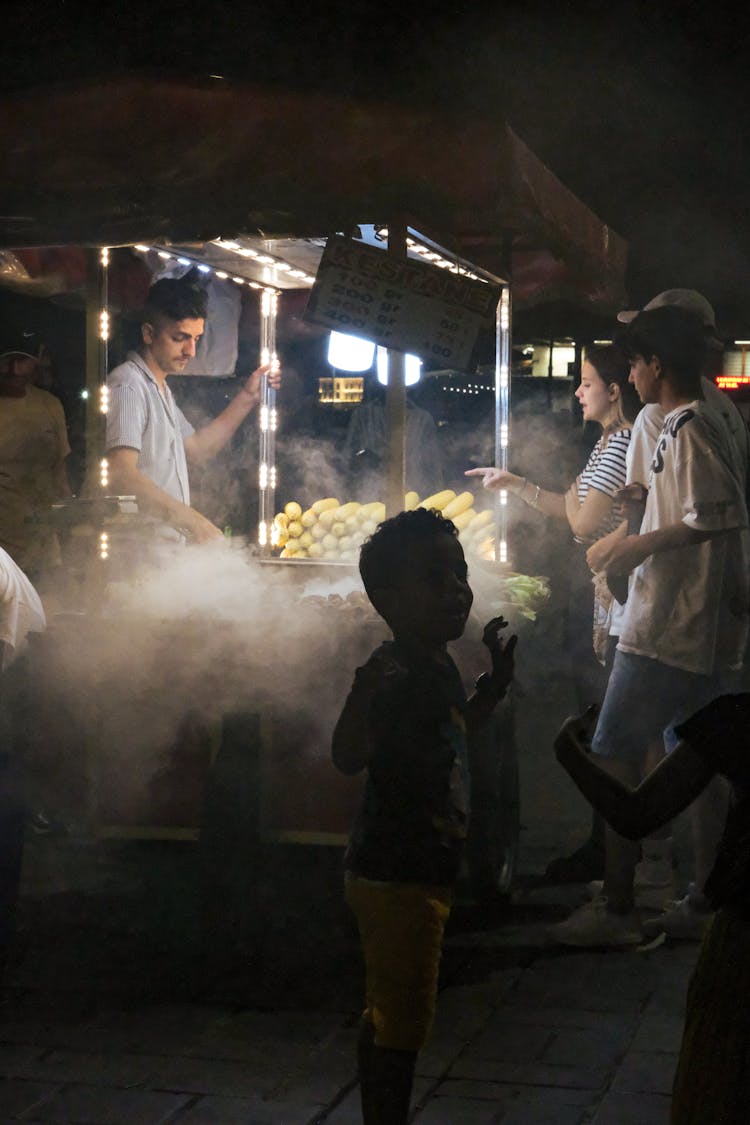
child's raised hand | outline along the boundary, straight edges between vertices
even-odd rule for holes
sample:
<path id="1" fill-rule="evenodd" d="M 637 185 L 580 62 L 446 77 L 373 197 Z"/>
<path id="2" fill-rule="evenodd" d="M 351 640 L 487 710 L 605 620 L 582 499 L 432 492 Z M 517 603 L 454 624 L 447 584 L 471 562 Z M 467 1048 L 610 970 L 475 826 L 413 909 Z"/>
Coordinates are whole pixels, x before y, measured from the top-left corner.
<path id="1" fill-rule="evenodd" d="M 490 654 L 492 662 L 492 675 L 493 685 L 499 697 L 503 695 L 513 678 L 514 666 L 514 652 L 517 641 L 517 635 L 512 635 L 506 641 L 500 636 L 500 631 L 507 627 L 508 623 L 501 615 L 490 620 L 483 629 L 482 642 L 487 648 Z"/>

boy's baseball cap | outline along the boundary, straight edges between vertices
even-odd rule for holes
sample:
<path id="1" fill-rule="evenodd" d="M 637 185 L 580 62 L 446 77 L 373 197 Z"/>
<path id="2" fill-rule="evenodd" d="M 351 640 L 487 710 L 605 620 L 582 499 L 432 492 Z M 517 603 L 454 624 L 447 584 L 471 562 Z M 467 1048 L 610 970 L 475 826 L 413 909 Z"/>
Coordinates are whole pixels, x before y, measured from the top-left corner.
<path id="1" fill-rule="evenodd" d="M 38 334 L 33 331 L 21 330 L 5 338 L 0 354 L 0 359 L 13 356 L 21 356 L 36 360 L 39 358 L 40 342 Z"/>
<path id="2" fill-rule="evenodd" d="M 641 311 L 648 311 L 664 307 L 680 307 L 692 313 L 698 317 L 706 330 L 709 346 L 723 349 L 724 345 L 716 336 L 715 314 L 712 306 L 708 300 L 696 290 L 676 288 L 664 291 L 658 294 L 640 310 L 623 310 L 617 314 L 618 322 L 630 324 Z"/>

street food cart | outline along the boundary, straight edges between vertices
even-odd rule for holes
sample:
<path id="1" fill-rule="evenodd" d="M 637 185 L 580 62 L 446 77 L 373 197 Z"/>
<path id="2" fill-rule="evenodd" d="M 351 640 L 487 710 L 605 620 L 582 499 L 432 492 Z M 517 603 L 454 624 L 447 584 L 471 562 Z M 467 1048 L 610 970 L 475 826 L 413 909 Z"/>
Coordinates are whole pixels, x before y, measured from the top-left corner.
<path id="1" fill-rule="evenodd" d="M 46 666 L 51 714 L 81 693 L 94 704 L 78 732 L 88 751 L 79 764 L 91 822 L 101 834 L 194 835 L 200 831 L 206 779 L 218 763 L 233 716 L 245 716 L 244 734 L 258 752 L 245 758 L 244 783 L 253 793 L 259 829 L 268 839 L 339 843 L 345 834 L 359 782 L 337 775 L 327 759 L 330 730 L 353 671 L 383 633 L 361 596 L 353 558 L 292 549 L 287 506 L 297 501 L 275 477 L 274 443 L 277 409 L 272 389 L 265 387 L 260 412 L 258 541 L 205 564 L 201 596 L 173 620 L 166 610 L 178 579 L 122 573 L 142 530 L 126 499 L 110 497 L 101 441 L 113 320 L 110 277 L 118 261 L 132 253 L 199 270 L 257 296 L 261 327 L 260 360 L 274 362 L 276 314 L 287 293 L 308 290 L 317 324 L 346 324 L 366 336 L 373 319 L 363 315 L 362 285 L 345 283 L 342 304 L 330 301 L 332 268 L 359 282 L 375 254 L 391 269 L 395 290 L 410 314 L 390 341 L 387 402 L 389 449 L 385 495 L 372 498 L 380 517 L 408 505 L 404 485 L 404 354 L 412 340 L 421 280 L 429 273 L 441 282 L 425 305 L 423 349 L 439 348 L 442 362 L 466 367 L 470 350 L 461 349 L 461 317 L 463 292 L 487 292 L 495 326 L 495 463 L 506 464 L 509 441 L 511 303 L 572 295 L 590 305 L 614 310 L 623 298 L 625 243 L 573 196 L 502 122 L 438 120 L 424 112 L 285 91 L 133 78 L 13 98 L 13 112 L 0 116 L 0 134 L 7 160 L 0 228 L 4 275 L 20 292 L 43 272 L 46 246 L 62 290 L 85 258 L 86 270 L 76 283 L 87 310 L 87 463 L 98 471 L 101 494 L 56 515 L 78 553 L 78 599 L 52 620 L 40 661 Z M 484 588 L 509 575 L 503 496 L 487 515 L 469 505 L 485 530 Z M 225 591 L 244 584 L 244 596 L 228 607 Z M 188 651 L 200 657 L 186 669 L 177 657 Z"/>

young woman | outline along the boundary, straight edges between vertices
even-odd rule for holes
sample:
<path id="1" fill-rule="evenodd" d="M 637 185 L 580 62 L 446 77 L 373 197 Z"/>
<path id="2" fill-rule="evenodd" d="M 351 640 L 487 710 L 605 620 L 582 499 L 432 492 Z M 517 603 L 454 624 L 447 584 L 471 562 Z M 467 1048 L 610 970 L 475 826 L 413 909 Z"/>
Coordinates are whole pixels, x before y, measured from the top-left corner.
<path id="1" fill-rule="evenodd" d="M 469 470 L 465 475 L 481 477 L 484 488 L 493 491 L 506 490 L 550 518 L 568 521 L 574 542 L 568 604 L 568 634 L 566 640 L 577 699 L 581 708 L 602 700 L 615 643 L 609 636 L 613 599 L 603 579 L 592 575 L 586 561 L 586 548 L 615 529 L 625 517 L 614 495 L 626 483 L 626 456 L 630 438 L 632 421 L 638 409 L 637 400 L 628 380 L 630 365 L 617 347 L 609 345 L 588 348 L 582 364 L 581 381 L 575 395 L 582 408 L 584 422 L 594 422 L 602 430 L 582 472 L 563 494 L 546 490 L 527 478 L 502 469 L 488 467 Z M 586 881 L 601 877 L 604 857 L 604 828 L 599 818 L 595 817 L 590 839 L 572 855 L 554 861 L 545 874 L 557 881 Z"/>

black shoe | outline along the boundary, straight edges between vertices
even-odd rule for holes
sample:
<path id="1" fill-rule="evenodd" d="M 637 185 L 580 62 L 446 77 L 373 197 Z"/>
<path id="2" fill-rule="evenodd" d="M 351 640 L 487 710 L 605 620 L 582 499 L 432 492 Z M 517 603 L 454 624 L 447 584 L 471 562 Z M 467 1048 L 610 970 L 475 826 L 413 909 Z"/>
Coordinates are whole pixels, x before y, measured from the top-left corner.
<path id="1" fill-rule="evenodd" d="M 544 873 L 543 882 L 556 884 L 575 883 L 586 883 L 590 881 L 604 878 L 605 852 L 603 848 L 588 841 L 568 856 L 559 857 L 549 863 Z"/>

